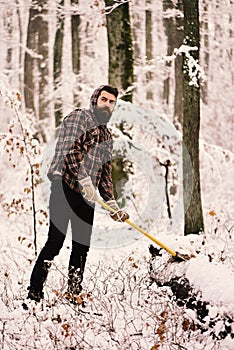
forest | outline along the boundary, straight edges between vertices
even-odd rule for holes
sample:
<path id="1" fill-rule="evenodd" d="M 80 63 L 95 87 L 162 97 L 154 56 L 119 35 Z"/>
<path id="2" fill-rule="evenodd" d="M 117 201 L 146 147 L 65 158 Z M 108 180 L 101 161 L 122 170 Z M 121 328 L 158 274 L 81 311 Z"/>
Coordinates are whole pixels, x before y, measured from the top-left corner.
<path id="1" fill-rule="evenodd" d="M 233 235 L 234 223 L 233 195 L 234 133 L 233 96 L 233 21 L 234 9 L 232 0 L 53 0 L 0 0 L 2 15 L 0 21 L 0 43 L 2 54 L 0 60 L 0 110 L 1 114 L 0 151 L 2 166 L 0 170 L 0 228 L 1 232 L 0 305 L 0 349 L 148 349 L 177 350 L 181 349 L 232 350 L 234 343 L 233 289 L 234 285 Z M 47 237 L 50 183 L 47 176 L 61 122 L 75 108 L 88 108 L 93 90 L 103 84 L 111 84 L 119 89 L 118 103 L 109 124 L 114 142 L 112 172 L 115 194 L 118 204 L 129 212 L 131 220 L 172 249 L 190 256 L 189 261 L 175 262 L 169 253 L 127 224 L 113 223 L 104 209 L 97 205 L 84 283 L 85 308 L 82 302 L 76 308 L 64 300 L 67 279 L 66 272 L 71 239 L 69 230 L 62 252 L 54 259 L 45 289 L 45 300 L 27 311 L 22 308 L 33 264 Z"/>

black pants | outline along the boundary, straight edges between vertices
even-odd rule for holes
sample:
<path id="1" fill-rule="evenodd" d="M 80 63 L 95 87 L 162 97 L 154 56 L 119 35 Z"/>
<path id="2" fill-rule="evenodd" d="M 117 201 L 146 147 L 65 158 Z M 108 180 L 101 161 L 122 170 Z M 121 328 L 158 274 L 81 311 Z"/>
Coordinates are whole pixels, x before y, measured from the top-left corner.
<path id="1" fill-rule="evenodd" d="M 70 220 L 72 233 L 72 247 L 68 270 L 68 286 L 71 292 L 78 293 L 81 289 L 81 285 L 87 254 L 89 250 L 94 214 L 94 207 L 85 202 L 82 195 L 71 190 L 68 185 L 61 181 L 53 181 L 51 187 L 51 192 L 49 206 L 50 220 L 48 238 L 44 246 L 39 255 L 32 272 L 30 283 L 29 290 L 42 294 L 43 286 L 47 276 L 50 265 L 50 263 L 59 252 L 63 245 L 67 231 L 68 225 Z"/>

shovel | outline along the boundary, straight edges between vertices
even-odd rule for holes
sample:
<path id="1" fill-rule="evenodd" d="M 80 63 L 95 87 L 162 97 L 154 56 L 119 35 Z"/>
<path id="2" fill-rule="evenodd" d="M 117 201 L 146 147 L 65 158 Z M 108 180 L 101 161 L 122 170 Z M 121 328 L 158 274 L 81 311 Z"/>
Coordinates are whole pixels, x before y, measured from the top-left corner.
<path id="1" fill-rule="evenodd" d="M 155 243 L 165 250 L 177 261 L 186 261 L 190 259 L 190 257 L 186 254 L 181 254 L 173 250 L 157 239 L 149 233 L 136 224 L 127 219 L 125 222 L 140 232 Z M 105 209 L 111 212 L 115 212 L 115 210 L 113 209 L 108 205 L 101 200 L 99 198 L 97 202 Z"/>

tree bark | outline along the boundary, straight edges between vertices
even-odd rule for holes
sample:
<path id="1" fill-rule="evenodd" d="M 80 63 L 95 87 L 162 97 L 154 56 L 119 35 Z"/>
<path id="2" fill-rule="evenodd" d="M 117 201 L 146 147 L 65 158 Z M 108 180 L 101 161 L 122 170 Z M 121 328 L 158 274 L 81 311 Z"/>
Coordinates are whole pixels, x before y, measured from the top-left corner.
<path id="1" fill-rule="evenodd" d="M 205 73 L 208 77 L 209 63 L 209 35 L 208 20 L 209 22 L 208 13 L 208 4 L 207 0 L 203 0 L 202 5 L 203 5 L 203 9 L 202 14 L 203 12 L 203 17 L 201 21 L 202 38 L 203 46 L 203 65 Z M 207 80 L 202 83 L 201 88 L 201 97 L 204 104 L 208 104 L 208 82 Z"/>
<path id="2" fill-rule="evenodd" d="M 63 12 L 64 0 L 61 0 L 59 4 L 60 11 L 57 12 L 57 28 L 55 37 L 54 50 L 54 68 L 53 66 L 54 73 L 53 71 L 54 79 L 54 87 L 56 94 L 56 101 L 54 106 L 55 112 L 55 125 L 57 128 L 60 124 L 63 117 L 63 105 L 62 98 L 60 90 L 62 75 L 62 51 L 63 47 L 64 27 L 64 14 Z"/>
<path id="3" fill-rule="evenodd" d="M 38 17 L 38 28 L 37 26 L 38 34 L 38 53 L 40 57 L 38 62 L 39 78 L 39 120 L 45 119 L 50 117 L 49 108 L 49 94 L 48 87 L 49 65 L 49 56 L 48 58 L 49 50 L 48 45 L 49 41 L 48 22 L 46 18 L 48 11 L 48 4 L 47 0 L 40 0 L 37 4 L 41 7 L 40 11 L 40 15 Z M 41 131 L 43 135 L 43 131 L 41 130 Z"/>
<path id="4" fill-rule="evenodd" d="M 16 0 L 17 10 L 18 23 L 19 37 L 19 70 L 18 75 L 20 90 L 23 91 L 24 89 L 24 73 L 23 75 L 24 60 L 23 41 L 23 33 L 21 16 L 19 6 L 19 2 L 20 1 Z"/>
<path id="5" fill-rule="evenodd" d="M 108 42 L 109 60 L 109 84 L 110 84 L 116 87 L 120 90 L 126 91 L 133 83 L 133 52 L 132 35 L 130 23 L 129 6 L 128 2 L 127 2 L 120 5 L 112 11 L 106 15 L 107 25 Z M 124 95 L 123 99 L 127 101 L 132 101 L 132 94 L 131 92 Z M 112 0 L 105 0 L 106 7 L 112 6 L 117 3 Z"/>
<path id="6" fill-rule="evenodd" d="M 76 81 L 73 94 L 74 104 L 74 106 L 78 107 L 79 105 L 79 84 L 78 80 L 80 71 L 80 38 L 79 34 L 80 20 L 80 15 L 76 13 L 73 13 L 71 17 L 71 21 L 72 39 L 72 62 L 73 72 L 76 78 Z M 79 1 L 77 0 L 71 0 L 71 5 L 73 6 L 77 5 L 77 11 L 78 9 Z"/>
<path id="7" fill-rule="evenodd" d="M 146 6 L 147 6 L 145 14 L 145 23 L 146 43 L 146 58 L 147 62 L 150 62 L 153 58 L 153 49 L 152 30 L 152 21 L 151 0 L 146 0 Z M 152 100 L 153 98 L 153 93 L 151 88 L 147 88 L 146 91 L 146 97 L 148 100 Z M 153 76 L 152 72 L 147 72 L 146 75 L 146 80 L 147 86 L 153 78 Z"/>
<path id="8" fill-rule="evenodd" d="M 204 230 L 203 216 L 202 209 L 200 183 L 199 158 L 199 141 L 200 119 L 200 86 L 198 76 L 197 79 L 197 84 L 191 84 L 188 68 L 188 60 L 185 55 L 183 58 L 183 70 L 184 74 L 183 81 L 184 110 L 183 125 L 183 172 L 185 223 L 184 231 L 185 235 L 194 233 L 197 234 Z M 184 10 L 184 36 L 186 39 L 186 44 L 192 47 L 197 47 L 197 51 L 191 51 L 191 54 L 195 60 L 199 61 L 199 44 L 200 40 L 199 33 L 199 15 L 198 0 L 183 0 Z"/>
<path id="9" fill-rule="evenodd" d="M 25 54 L 24 69 L 24 91 L 25 105 L 26 109 L 30 110 L 35 113 L 36 109 L 34 98 L 35 85 L 34 76 L 34 70 L 36 58 L 33 57 L 33 52 L 35 56 L 36 54 L 37 47 L 36 38 L 37 30 L 36 26 L 37 12 L 33 7 L 30 10 L 28 27 L 27 34 L 27 49 Z M 33 6 L 33 2 L 32 5 Z"/>
<path id="10" fill-rule="evenodd" d="M 183 80 L 182 63 L 182 59 L 181 55 L 178 55 L 175 60 L 175 83 L 174 106 L 174 118 L 175 124 L 178 120 L 181 125 L 182 125 L 183 119 Z M 176 7 L 179 11 L 175 19 L 175 33 L 174 44 L 175 48 L 179 48 L 182 45 L 183 41 L 184 33 L 183 29 L 184 21 L 182 14 L 183 14 L 183 1 L 181 0 L 177 0 L 177 5 Z"/>
<path id="11" fill-rule="evenodd" d="M 48 102 L 48 93 L 47 89 L 48 85 L 48 22 L 46 19 L 48 8 L 47 0 L 33 0 L 30 10 L 27 37 L 27 50 L 25 56 L 25 61 L 24 68 L 25 72 L 24 79 L 25 89 L 24 87 L 25 104 L 26 108 L 35 113 L 38 119 L 44 119 L 49 117 Z M 37 93 L 39 97 L 37 102 Z"/>
<path id="12" fill-rule="evenodd" d="M 179 48 L 183 42 L 183 18 L 181 15 L 183 12 L 183 4 L 182 0 L 177 0 L 177 3 L 171 0 L 164 0 L 163 3 L 164 18 L 163 21 L 167 38 L 167 55 L 169 56 L 173 55 L 175 48 Z M 181 124 L 183 119 L 183 90 L 182 83 L 183 79 L 182 75 L 182 59 L 179 54 L 174 61 L 175 82 L 174 97 L 174 118 L 175 122 L 178 120 Z M 170 83 L 171 79 L 170 76 L 171 65 L 171 61 L 167 62 L 166 61 L 167 75 L 164 82 L 163 98 L 168 105 L 169 103 L 171 93 L 170 88 Z M 174 10 L 175 12 L 174 16 L 167 17 L 166 12 L 168 10 Z"/>
<path id="13" fill-rule="evenodd" d="M 165 29 L 165 33 L 167 37 L 167 55 L 170 56 L 172 55 L 174 48 L 174 34 L 175 28 L 174 21 L 173 17 L 165 17 L 165 14 L 167 10 L 171 10 L 174 8 L 174 4 L 172 0 L 163 0 L 163 22 Z M 170 73 L 171 61 L 167 61 L 166 64 L 166 76 L 164 80 L 163 97 L 163 98 L 168 106 L 169 103 L 170 91 Z"/>

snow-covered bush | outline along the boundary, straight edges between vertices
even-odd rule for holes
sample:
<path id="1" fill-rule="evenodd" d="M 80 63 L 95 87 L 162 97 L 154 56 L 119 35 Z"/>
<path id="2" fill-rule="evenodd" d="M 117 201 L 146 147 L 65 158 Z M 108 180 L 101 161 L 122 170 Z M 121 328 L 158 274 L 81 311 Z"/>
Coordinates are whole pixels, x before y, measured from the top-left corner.
<path id="1" fill-rule="evenodd" d="M 0 97 L 5 104 L 7 108 L 11 111 L 12 117 L 6 132 L 1 133 L 0 138 L 0 152 L 2 161 L 4 164 L 4 175 L 1 180 L 2 189 L 9 190 L 1 193 L 1 204 L 3 208 L 7 213 L 8 219 L 13 223 L 17 223 L 17 227 L 19 231 L 18 238 L 21 243 L 26 239 L 32 248 L 34 244 L 35 253 L 37 253 L 37 227 L 47 223 L 47 214 L 39 199 L 40 194 L 39 189 L 39 185 L 41 182 L 41 176 L 40 172 L 41 164 L 41 147 L 36 135 L 36 130 L 33 121 L 33 117 L 22 113 L 20 108 L 21 104 L 21 96 L 19 92 L 10 90 L 6 80 L 0 81 Z M 30 243 L 32 235 L 33 232 L 33 245 Z"/>

